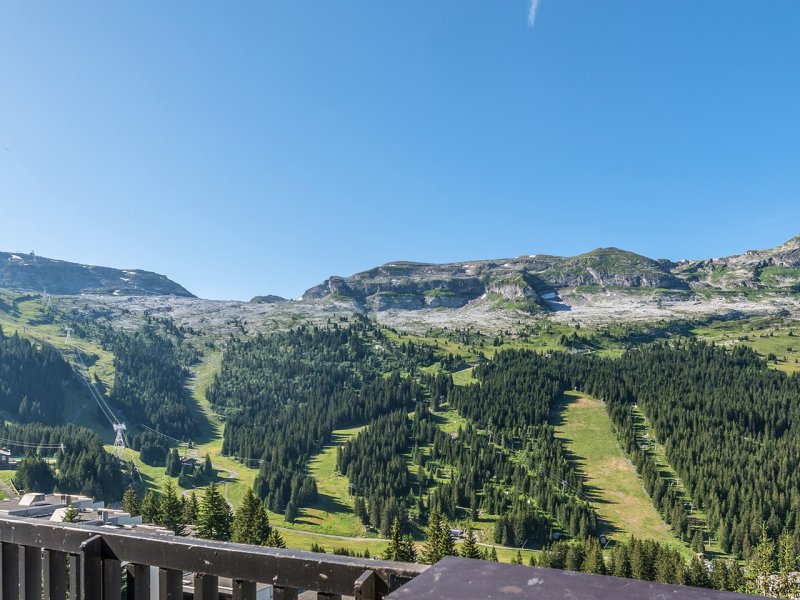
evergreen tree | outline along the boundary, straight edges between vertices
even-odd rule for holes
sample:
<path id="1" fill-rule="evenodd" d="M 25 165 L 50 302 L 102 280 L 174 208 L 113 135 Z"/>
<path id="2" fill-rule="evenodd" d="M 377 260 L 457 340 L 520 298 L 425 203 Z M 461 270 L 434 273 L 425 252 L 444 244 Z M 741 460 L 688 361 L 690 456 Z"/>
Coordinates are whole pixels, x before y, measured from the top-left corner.
<path id="1" fill-rule="evenodd" d="M 566 556 L 564 568 L 571 571 L 580 571 L 585 560 L 585 555 L 583 545 L 582 543 L 574 543 L 569 546 Z"/>
<path id="2" fill-rule="evenodd" d="M 584 572 L 603 575 L 606 574 L 606 568 L 602 548 L 599 542 L 596 538 L 590 538 L 584 560 L 581 570 Z"/>
<path id="3" fill-rule="evenodd" d="M 126 490 L 123 496 L 122 505 L 123 509 L 132 516 L 138 516 L 140 513 L 140 504 L 138 494 L 131 483 Z"/>
<path id="4" fill-rule="evenodd" d="M 417 557 L 415 548 L 413 542 L 409 536 L 402 535 L 401 527 L 399 518 L 395 517 L 392 524 L 389 544 L 383 554 L 383 559 L 404 562 L 415 562 Z"/>
<path id="5" fill-rule="evenodd" d="M 160 524 L 160 501 L 158 495 L 150 489 L 145 494 L 141 503 L 140 511 L 143 522 L 151 524 Z"/>
<path id="6" fill-rule="evenodd" d="M 206 478 L 211 479 L 214 474 L 213 466 L 209 455 L 206 453 L 204 460 L 203 469 L 203 473 Z"/>
<path id="7" fill-rule="evenodd" d="M 159 506 L 159 521 L 161 525 L 170 530 L 176 535 L 185 535 L 186 531 L 185 524 L 183 521 L 183 510 L 174 484 L 171 479 L 167 479 L 163 486 Z"/>
<path id="8" fill-rule="evenodd" d="M 178 477 L 181 471 L 181 461 L 180 456 L 177 449 L 173 448 L 168 455 L 165 469 L 165 473 L 170 477 Z"/>
<path id="9" fill-rule="evenodd" d="M 277 529 L 273 529 L 268 539 L 267 546 L 278 548 L 286 548 L 286 545 L 280 533 Z"/>
<path id="10" fill-rule="evenodd" d="M 52 493 L 55 483 L 55 478 L 52 470 L 49 464 L 43 459 L 30 454 L 19 462 L 14 479 L 16 487 L 27 492 L 34 492 L 47 494 Z"/>
<path id="11" fill-rule="evenodd" d="M 423 550 L 422 561 L 428 564 L 433 564 L 437 562 L 447 555 L 457 555 L 453 538 L 450 535 L 449 528 L 446 521 L 437 508 L 430 515 L 428 527 L 426 531 L 426 542 Z"/>
<path id="12" fill-rule="evenodd" d="M 704 564 L 697 556 L 693 556 L 686 571 L 686 583 L 692 586 L 702 588 L 706 588 L 710 587 L 709 575 Z"/>
<path id="13" fill-rule="evenodd" d="M 729 576 L 727 564 L 724 560 L 716 558 L 712 560 L 710 577 L 711 587 L 718 590 L 727 590 Z"/>
<path id="14" fill-rule="evenodd" d="M 748 566 L 747 581 L 747 589 L 752 593 L 761 593 L 764 585 L 770 576 L 775 570 L 775 546 L 774 541 L 769 538 L 765 526 L 762 524 L 760 540 L 758 544 L 753 551 L 753 555 Z"/>
<path id="15" fill-rule="evenodd" d="M 691 545 L 693 551 L 697 553 L 705 553 L 704 536 L 700 529 L 696 529 L 693 535 Z"/>
<path id="16" fill-rule="evenodd" d="M 185 523 L 193 525 L 196 524 L 199 513 L 199 504 L 196 493 L 193 489 L 189 495 L 183 508 L 184 510 L 183 519 Z"/>
<path id="17" fill-rule="evenodd" d="M 794 543 L 791 537 L 788 533 L 784 532 L 780 537 L 778 541 L 778 577 L 776 589 L 774 591 L 781 597 L 794 597 L 796 586 L 791 575 L 796 570 L 797 564 L 797 554 Z"/>
<path id="18" fill-rule="evenodd" d="M 285 516 L 285 520 L 289 523 L 293 523 L 298 518 L 299 514 L 297 507 L 294 501 L 290 500 L 286 507 Z"/>
<path id="19" fill-rule="evenodd" d="M 232 517 L 230 509 L 226 501 L 220 493 L 216 484 L 212 482 L 206 489 L 201 502 L 198 516 L 197 531 L 198 536 L 208 539 L 223 540 L 230 540 L 231 534 Z"/>
<path id="20" fill-rule="evenodd" d="M 77 523 L 81 520 L 79 518 L 80 512 L 75 506 L 69 505 L 66 509 L 63 517 L 62 522 L 67 523 Z"/>
<path id="21" fill-rule="evenodd" d="M 727 579 L 726 588 L 728 591 L 739 592 L 745 591 L 746 587 L 746 582 L 742 568 L 734 561 L 730 561 L 727 570 Z"/>
<path id="22" fill-rule="evenodd" d="M 232 533 L 232 541 L 239 543 L 255 545 L 266 545 L 271 532 L 267 514 L 263 504 L 256 496 L 251 488 L 248 488 L 246 495 L 236 512 L 234 517 Z"/>
<path id="23" fill-rule="evenodd" d="M 492 546 L 491 552 L 489 557 L 489 561 L 490 560 L 494 562 L 498 562 L 498 556 L 497 554 L 496 547 Z"/>
<path id="24" fill-rule="evenodd" d="M 468 523 L 464 539 L 460 549 L 460 555 L 465 558 L 478 559 L 482 557 L 477 541 L 476 535 L 471 523 Z"/>

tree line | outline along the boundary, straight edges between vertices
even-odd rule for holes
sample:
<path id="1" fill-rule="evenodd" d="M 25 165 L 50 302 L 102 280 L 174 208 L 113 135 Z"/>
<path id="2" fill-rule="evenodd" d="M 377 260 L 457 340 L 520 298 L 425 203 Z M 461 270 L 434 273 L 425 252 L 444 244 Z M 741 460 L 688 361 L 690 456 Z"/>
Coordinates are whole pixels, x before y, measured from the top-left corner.
<path id="1" fill-rule="evenodd" d="M 65 396 L 65 383 L 74 383 L 75 378 L 70 366 L 61 356 L 58 350 L 48 344 L 36 345 L 18 335 L 6 336 L 0 326 L 0 409 L 10 418 L 24 422 L 38 422 L 53 425 L 61 420 L 64 408 Z"/>

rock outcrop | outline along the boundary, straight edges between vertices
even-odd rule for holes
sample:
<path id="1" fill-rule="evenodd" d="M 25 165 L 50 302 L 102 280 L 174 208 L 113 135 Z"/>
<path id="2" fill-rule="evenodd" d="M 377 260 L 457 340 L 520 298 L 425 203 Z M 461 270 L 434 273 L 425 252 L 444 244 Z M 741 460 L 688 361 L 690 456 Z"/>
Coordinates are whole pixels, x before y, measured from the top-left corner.
<path id="1" fill-rule="evenodd" d="M 416 310 L 426 308 L 460 308 L 471 302 L 484 301 L 533 312 L 550 308 L 550 300 L 564 289 L 580 289 L 588 293 L 594 288 L 626 288 L 630 289 L 688 291 L 713 288 L 723 290 L 742 288 L 785 290 L 800 290 L 800 235 L 774 249 L 748 252 L 742 255 L 702 261 L 684 261 L 677 263 L 663 259 L 657 260 L 616 248 L 601 248 L 573 257 L 535 255 L 506 259 L 443 264 L 394 262 L 346 277 L 335 276 L 307 291 L 302 298 L 307 301 L 329 299 L 355 302 L 367 310 Z"/>

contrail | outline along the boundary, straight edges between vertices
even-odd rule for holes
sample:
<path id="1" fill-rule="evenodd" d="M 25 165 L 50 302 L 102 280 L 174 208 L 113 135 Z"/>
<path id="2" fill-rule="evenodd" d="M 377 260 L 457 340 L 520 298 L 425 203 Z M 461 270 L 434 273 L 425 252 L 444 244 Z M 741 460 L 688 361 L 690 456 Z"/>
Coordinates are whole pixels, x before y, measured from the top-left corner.
<path id="1" fill-rule="evenodd" d="M 540 0 L 530 0 L 530 4 L 528 16 L 528 26 L 533 29 L 535 22 L 538 8 Z"/>

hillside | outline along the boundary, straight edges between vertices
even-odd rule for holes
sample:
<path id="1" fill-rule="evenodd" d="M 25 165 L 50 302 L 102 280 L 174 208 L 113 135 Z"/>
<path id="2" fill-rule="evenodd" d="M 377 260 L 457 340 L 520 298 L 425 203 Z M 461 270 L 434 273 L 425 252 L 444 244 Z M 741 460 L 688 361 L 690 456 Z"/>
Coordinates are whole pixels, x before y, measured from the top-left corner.
<path id="1" fill-rule="evenodd" d="M 136 269 L 126 270 L 80 264 L 37 256 L 32 253 L 16 253 L 0 252 L 0 287 L 62 295 L 95 294 L 108 294 L 118 296 L 145 295 L 167 295 L 193 297 L 186 289 L 161 274 Z"/>

